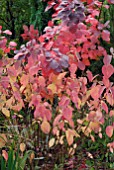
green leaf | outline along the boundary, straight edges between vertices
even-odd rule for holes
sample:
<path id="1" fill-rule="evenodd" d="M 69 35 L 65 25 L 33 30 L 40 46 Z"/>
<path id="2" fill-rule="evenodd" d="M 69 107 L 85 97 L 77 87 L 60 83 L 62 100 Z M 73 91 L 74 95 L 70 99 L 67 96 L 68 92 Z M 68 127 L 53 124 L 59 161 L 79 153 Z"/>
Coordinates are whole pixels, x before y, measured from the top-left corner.
<path id="1" fill-rule="evenodd" d="M 6 163 L 3 157 L 1 157 L 1 170 L 6 170 Z"/>
<path id="2" fill-rule="evenodd" d="M 23 157 L 19 160 L 18 164 L 19 166 L 17 170 L 23 170 L 25 166 L 26 161 L 32 151 L 27 151 Z"/>

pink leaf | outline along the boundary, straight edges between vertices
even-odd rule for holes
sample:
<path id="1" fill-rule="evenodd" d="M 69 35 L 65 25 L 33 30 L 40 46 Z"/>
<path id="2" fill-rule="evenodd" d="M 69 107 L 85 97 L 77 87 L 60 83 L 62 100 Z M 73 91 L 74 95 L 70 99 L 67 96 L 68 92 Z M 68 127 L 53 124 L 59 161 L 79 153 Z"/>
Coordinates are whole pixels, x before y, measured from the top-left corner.
<path id="1" fill-rule="evenodd" d="M 112 59 L 112 55 L 106 55 L 103 60 L 103 61 L 105 65 L 109 65 L 110 64 Z"/>
<path id="2" fill-rule="evenodd" d="M 103 82 L 106 88 L 108 88 L 110 86 L 110 82 L 109 79 L 104 76 L 103 77 Z"/>
<path id="3" fill-rule="evenodd" d="M 65 107 L 63 110 L 63 115 L 65 119 L 69 121 L 72 117 L 72 114 L 73 108 L 69 106 L 70 107 Z"/>
<path id="4" fill-rule="evenodd" d="M 99 85 L 96 86 L 91 89 L 91 96 L 94 100 L 98 100 L 98 99 L 100 96 L 100 92 L 101 86 Z"/>
<path id="5" fill-rule="evenodd" d="M 38 73 L 38 70 L 39 66 L 37 64 L 36 66 L 32 66 L 29 70 L 29 73 L 32 75 L 34 75 Z"/>
<path id="6" fill-rule="evenodd" d="M 111 110 L 109 114 L 111 116 L 109 117 L 114 117 L 114 110 Z"/>
<path id="7" fill-rule="evenodd" d="M 107 30 L 103 30 L 102 35 L 102 39 L 105 41 L 109 42 L 110 40 L 110 32 Z"/>
<path id="8" fill-rule="evenodd" d="M 102 71 L 103 75 L 107 78 L 110 78 L 111 76 L 114 72 L 114 68 L 110 63 L 109 65 L 105 65 L 102 67 Z"/>
<path id="9" fill-rule="evenodd" d="M 72 63 L 69 68 L 71 76 L 71 77 L 75 77 L 76 76 L 75 73 L 77 69 L 77 68 L 76 64 Z"/>
<path id="10" fill-rule="evenodd" d="M 113 130 L 114 130 L 113 126 L 110 126 L 110 125 L 106 127 L 106 132 L 107 136 L 111 138 L 113 134 Z"/>
<path id="11" fill-rule="evenodd" d="M 91 71 L 87 71 L 87 76 L 89 80 L 89 82 L 92 82 L 93 78 L 93 76 Z"/>
<path id="12" fill-rule="evenodd" d="M 113 4 L 114 4 L 114 0 L 108 0 L 108 3 Z"/>
<path id="13" fill-rule="evenodd" d="M 12 32 L 8 30 L 6 30 L 2 32 L 8 35 L 12 35 Z"/>
<path id="14" fill-rule="evenodd" d="M 12 41 L 9 43 L 9 46 L 16 47 L 17 45 L 17 43 Z"/>
<path id="15" fill-rule="evenodd" d="M 2 150 L 2 155 L 7 162 L 8 159 L 8 153 L 4 150 Z"/>
<path id="16" fill-rule="evenodd" d="M 54 120 L 53 125 L 54 126 L 58 125 L 59 122 L 62 117 L 62 114 L 59 114 L 59 116 L 58 114 Z"/>
<path id="17" fill-rule="evenodd" d="M 114 105 L 114 101 L 113 97 L 111 93 L 107 93 L 106 98 L 107 102 L 112 106 Z"/>
<path id="18" fill-rule="evenodd" d="M 107 114 L 108 114 L 108 106 L 107 105 L 103 100 L 101 104 L 103 111 L 104 109 Z"/>
<path id="19" fill-rule="evenodd" d="M 81 61 L 79 61 L 78 64 L 79 69 L 81 70 L 85 70 L 85 64 Z"/>
<path id="20" fill-rule="evenodd" d="M 62 107 L 67 107 L 69 105 L 70 101 L 70 99 L 68 97 L 64 96 L 62 96 L 61 99 L 60 103 L 59 101 L 59 106 Z"/>

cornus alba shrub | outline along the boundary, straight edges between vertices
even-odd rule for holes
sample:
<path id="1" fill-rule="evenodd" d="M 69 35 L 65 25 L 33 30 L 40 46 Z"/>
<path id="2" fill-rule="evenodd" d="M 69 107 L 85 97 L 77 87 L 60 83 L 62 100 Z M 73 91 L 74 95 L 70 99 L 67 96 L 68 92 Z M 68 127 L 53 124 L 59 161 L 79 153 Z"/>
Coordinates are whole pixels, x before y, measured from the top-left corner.
<path id="1" fill-rule="evenodd" d="M 112 153 L 114 149 L 114 97 L 114 84 L 111 80 L 111 76 L 114 76 L 114 68 L 111 63 L 113 56 L 113 48 L 111 48 L 109 55 L 101 43 L 101 40 L 110 43 L 110 33 L 107 28 L 109 27 L 109 21 L 103 24 L 101 16 L 101 9 L 110 7 L 107 3 L 113 3 L 113 1 L 103 2 L 96 0 L 84 0 L 80 1 L 76 0 L 60 0 L 56 1 L 52 0 L 53 1 L 48 1 L 48 5 L 46 11 L 51 8 L 54 8 L 53 20 L 49 22 L 47 27 L 45 29 L 43 35 L 39 36 L 38 30 L 34 30 L 33 26 L 28 27 L 23 25 L 24 31 L 22 35 L 24 40 L 28 40 L 26 44 L 21 46 L 19 50 L 15 49 L 17 43 L 13 42 L 7 43 L 7 40 L 3 34 L 11 34 L 9 30 L 4 31 L 0 28 L 1 35 L 0 44 L 1 51 L 0 68 L 0 107 L 1 111 L 6 117 L 10 117 L 10 111 L 18 112 L 22 109 L 27 106 L 33 110 L 36 122 L 38 122 L 41 129 L 45 134 L 51 133 L 53 137 L 49 142 L 50 147 L 56 144 L 64 144 L 66 141 L 71 148 L 68 152 L 74 153 L 76 146 L 75 139 L 80 137 L 81 133 L 95 141 L 93 132 L 101 138 L 105 132 L 110 142 L 107 145 Z M 100 75 L 93 75 L 91 71 L 87 68 L 92 64 L 93 60 L 101 60 L 103 57 L 103 65 Z M 13 49 L 15 53 L 14 58 L 8 58 L 7 55 Z M 104 133 L 102 126 L 104 126 L 110 118 L 110 123 L 106 125 Z M 83 74 L 79 77 L 79 69 Z"/>

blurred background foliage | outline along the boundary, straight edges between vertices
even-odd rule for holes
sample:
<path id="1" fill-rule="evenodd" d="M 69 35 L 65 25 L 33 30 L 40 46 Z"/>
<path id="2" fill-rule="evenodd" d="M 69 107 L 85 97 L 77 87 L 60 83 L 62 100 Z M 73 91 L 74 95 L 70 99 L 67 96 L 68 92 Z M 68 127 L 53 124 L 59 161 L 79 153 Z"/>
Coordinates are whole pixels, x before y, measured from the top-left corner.
<path id="1" fill-rule="evenodd" d="M 38 28 L 40 34 L 42 33 L 44 28 L 47 24 L 50 19 L 52 11 L 44 12 L 45 8 L 47 4 L 48 3 L 41 1 L 43 0 L 27 0 L 29 1 L 21 0 L 0 0 L 0 25 L 2 25 L 4 30 L 9 29 L 12 33 L 11 39 L 18 39 L 20 35 L 23 31 L 22 25 L 26 25 L 30 26 L 29 25 L 33 24 L 35 28 Z"/>

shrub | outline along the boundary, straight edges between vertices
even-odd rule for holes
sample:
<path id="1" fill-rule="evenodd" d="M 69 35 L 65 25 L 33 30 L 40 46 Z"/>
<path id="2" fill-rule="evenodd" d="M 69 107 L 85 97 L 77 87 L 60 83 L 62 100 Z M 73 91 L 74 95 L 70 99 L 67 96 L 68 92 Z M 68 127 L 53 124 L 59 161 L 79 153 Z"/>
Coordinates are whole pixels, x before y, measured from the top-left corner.
<path id="1" fill-rule="evenodd" d="M 81 137 L 82 132 L 86 136 L 91 138 L 94 143 L 95 140 L 93 132 L 102 138 L 102 127 L 109 118 L 110 121 L 105 128 L 105 134 L 109 137 L 110 141 L 107 145 L 112 153 L 113 152 L 114 146 L 113 136 L 114 126 L 114 112 L 113 108 L 114 104 L 114 87 L 113 82 L 110 81 L 114 73 L 114 68 L 111 63 L 113 55 L 111 47 L 111 53 L 108 54 L 107 50 L 102 45 L 100 39 L 110 44 L 110 33 L 107 29 L 109 22 L 107 21 L 104 25 L 102 22 L 102 18 L 100 18 L 100 10 L 102 7 L 106 7 L 103 3 L 97 0 L 93 2 L 92 0 L 84 1 L 71 0 L 65 1 L 61 0 L 56 3 L 54 1 L 50 1 L 46 11 L 53 6 L 55 13 L 53 19 L 44 30 L 44 34 L 40 36 L 31 24 L 30 29 L 26 26 L 24 26 L 24 34 L 22 34 L 23 39 L 28 41 L 26 45 L 22 45 L 19 50 L 15 51 L 15 56 L 11 59 L 7 57 L 7 53 L 15 49 L 16 44 L 12 41 L 7 46 L 7 39 L 1 36 L 0 45 L 1 43 L 0 80 L 0 84 L 1 112 L 8 118 L 12 117 L 11 112 L 17 113 L 25 108 L 29 107 L 31 111 L 34 115 L 35 123 L 38 123 L 44 133 L 53 135 L 49 142 L 49 148 L 56 144 L 64 145 L 67 142 L 70 147 L 69 150 L 69 154 L 73 154 L 77 146 L 76 139 Z M 103 56 L 103 64 L 100 75 L 93 75 L 91 71 L 88 68 L 91 64 L 93 60 L 99 60 Z M 2 33 L 12 34 L 8 30 L 3 32 Z M 56 21 L 58 24 L 54 24 Z"/>

